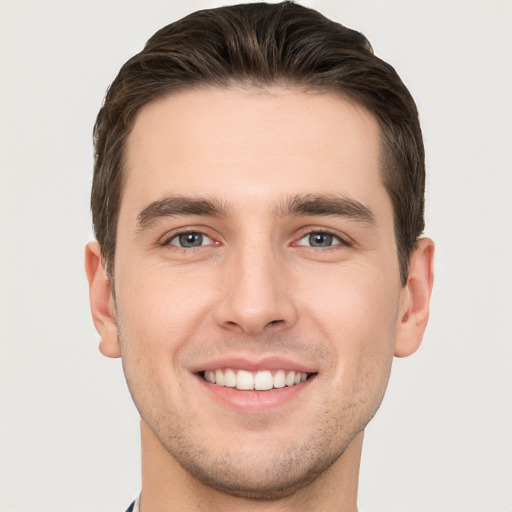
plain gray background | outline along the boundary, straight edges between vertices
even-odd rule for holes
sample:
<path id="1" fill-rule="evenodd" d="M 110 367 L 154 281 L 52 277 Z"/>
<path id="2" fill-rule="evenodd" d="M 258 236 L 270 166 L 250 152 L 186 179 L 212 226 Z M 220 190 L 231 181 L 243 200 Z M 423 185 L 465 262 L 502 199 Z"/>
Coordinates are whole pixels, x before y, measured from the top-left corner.
<path id="1" fill-rule="evenodd" d="M 106 89 L 122 64 L 160 27 L 196 9 L 221 5 L 223 1 L 104 0 L 74 1 L 0 0 L 0 512 L 123 511 L 140 487 L 138 417 L 125 385 L 119 360 L 104 359 L 97 350 L 98 339 L 90 319 L 83 256 L 84 245 L 92 236 L 88 202 L 92 171 L 91 129 Z M 424 3 L 406 0 L 323 0 L 302 2 L 369 36 L 377 54 L 395 66 L 418 102 L 427 150 L 428 178 L 427 234 L 437 242 L 436 277 L 431 320 L 422 348 L 413 357 L 396 361 L 385 401 L 367 431 L 361 472 L 360 507 L 363 512 L 512 512 L 512 157 L 512 2 L 508 0 L 436 0 Z"/>

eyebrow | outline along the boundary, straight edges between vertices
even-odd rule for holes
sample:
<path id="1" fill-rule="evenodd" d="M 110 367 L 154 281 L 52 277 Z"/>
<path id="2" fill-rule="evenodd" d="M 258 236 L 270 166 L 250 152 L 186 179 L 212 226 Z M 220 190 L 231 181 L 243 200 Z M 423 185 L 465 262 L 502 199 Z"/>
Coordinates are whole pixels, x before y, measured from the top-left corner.
<path id="1" fill-rule="evenodd" d="M 358 201 L 350 198 L 333 194 L 304 194 L 291 196 L 284 200 L 274 212 L 280 216 L 336 216 L 345 217 L 368 225 L 372 227 L 376 227 L 376 218 L 371 209 Z M 213 198 L 192 198 L 184 196 L 168 196 L 151 203 L 137 215 L 137 227 L 139 231 L 149 227 L 160 218 L 193 215 L 203 215 L 224 218 L 229 217 L 230 211 L 226 204 Z"/>
<path id="2" fill-rule="evenodd" d="M 334 194 L 306 194 L 291 196 L 280 206 L 276 213 L 281 216 L 294 215 L 299 215 L 310 216 L 319 215 L 328 216 L 330 215 L 344 217 L 366 224 L 371 227 L 375 227 L 377 223 L 375 215 L 371 209 L 358 201 L 347 197 Z"/>
<path id="3" fill-rule="evenodd" d="M 181 196 L 168 196 L 162 199 L 152 202 L 137 215 L 137 229 L 142 230 L 148 227 L 160 218 L 169 217 L 193 215 L 205 215 L 219 217 L 227 217 L 229 214 L 228 208 L 222 203 L 214 199 L 206 198 L 192 198 Z"/>

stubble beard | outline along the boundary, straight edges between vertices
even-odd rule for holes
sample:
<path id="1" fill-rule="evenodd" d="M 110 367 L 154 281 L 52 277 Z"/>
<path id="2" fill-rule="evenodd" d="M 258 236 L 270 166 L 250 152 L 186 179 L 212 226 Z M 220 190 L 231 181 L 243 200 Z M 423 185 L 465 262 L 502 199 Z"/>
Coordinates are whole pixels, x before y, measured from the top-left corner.
<path id="1" fill-rule="evenodd" d="M 331 398 L 343 391 L 336 389 L 325 398 L 307 437 L 283 447 L 278 451 L 266 449 L 264 442 L 257 448 L 247 450 L 243 447 L 212 449 L 205 445 L 190 426 L 194 424 L 192 416 L 184 417 L 177 410 L 150 398 L 152 394 L 147 389 L 139 395 L 138 390 L 144 388 L 140 383 L 139 372 L 128 372 L 123 353 L 123 367 L 131 395 L 142 419 L 151 430 L 167 453 L 184 469 L 186 473 L 202 485 L 233 497 L 257 500 L 276 500 L 288 497 L 311 484 L 341 458 L 356 436 L 363 431 L 380 406 L 387 385 L 388 373 L 376 394 L 364 397 L 357 396 L 340 403 Z M 122 349 L 126 346 L 119 330 L 119 337 Z"/>
<path id="2" fill-rule="evenodd" d="M 277 500 L 289 497 L 301 489 L 308 487 L 342 457 L 351 442 L 366 426 L 378 408 L 379 400 L 376 407 L 371 409 L 364 417 L 352 416 L 352 411 L 362 404 L 346 403 L 341 406 L 346 414 L 338 417 L 326 406 L 315 427 L 307 438 L 283 447 L 279 450 L 270 450 L 263 444 L 248 450 L 243 447 L 225 448 L 212 450 L 200 442 L 198 436 L 184 425 L 184 421 L 172 413 L 156 420 L 149 411 L 139 409 L 141 416 L 168 454 L 195 480 L 202 485 L 233 497 L 256 500 Z"/>
<path id="3" fill-rule="evenodd" d="M 315 440 L 311 439 L 299 445 L 286 447 L 279 452 L 270 452 L 263 446 L 256 447 L 253 453 L 235 449 L 211 454 L 207 449 L 181 433 L 166 437 L 157 433 L 157 437 L 166 450 L 180 465 L 186 472 L 203 485 L 234 497 L 257 500 L 275 500 L 288 497 L 315 481 L 324 472 L 343 454 L 351 439 L 333 449 L 330 440 L 322 433 L 318 432 Z M 257 456 L 256 449 L 261 453 Z"/>

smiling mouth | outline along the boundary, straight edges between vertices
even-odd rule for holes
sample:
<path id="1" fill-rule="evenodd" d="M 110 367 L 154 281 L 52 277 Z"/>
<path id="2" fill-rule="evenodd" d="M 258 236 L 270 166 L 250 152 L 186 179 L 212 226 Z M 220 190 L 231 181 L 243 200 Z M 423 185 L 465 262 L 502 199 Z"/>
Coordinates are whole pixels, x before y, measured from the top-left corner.
<path id="1" fill-rule="evenodd" d="M 208 370 L 198 373 L 205 381 L 220 386 L 234 388 L 244 391 L 250 391 L 254 390 L 261 391 L 265 391 L 299 385 L 317 374 L 310 373 L 281 370 L 272 371 L 268 370 L 262 370 L 253 372 L 244 370 L 227 369 Z"/>

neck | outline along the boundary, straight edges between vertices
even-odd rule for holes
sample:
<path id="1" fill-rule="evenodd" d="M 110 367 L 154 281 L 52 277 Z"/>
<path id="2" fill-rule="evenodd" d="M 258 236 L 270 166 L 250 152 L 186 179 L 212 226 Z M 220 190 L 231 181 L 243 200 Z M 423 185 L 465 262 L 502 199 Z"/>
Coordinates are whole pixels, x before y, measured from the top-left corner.
<path id="1" fill-rule="evenodd" d="M 212 488 L 187 473 L 175 459 L 168 453 L 145 423 L 141 420 L 142 475 L 141 512 L 193 512 L 210 509 L 212 502 L 223 511 L 252 512 L 259 512 L 307 510 L 313 512 L 329 510 L 339 512 L 357 512 L 357 494 L 359 469 L 363 440 L 363 432 L 358 434 L 339 458 L 311 483 L 286 497 L 273 500 L 257 500 L 232 496 Z"/>

